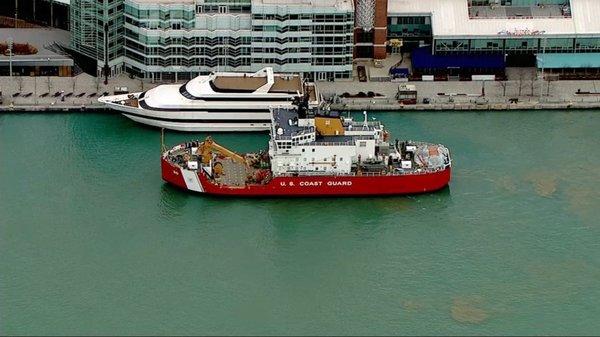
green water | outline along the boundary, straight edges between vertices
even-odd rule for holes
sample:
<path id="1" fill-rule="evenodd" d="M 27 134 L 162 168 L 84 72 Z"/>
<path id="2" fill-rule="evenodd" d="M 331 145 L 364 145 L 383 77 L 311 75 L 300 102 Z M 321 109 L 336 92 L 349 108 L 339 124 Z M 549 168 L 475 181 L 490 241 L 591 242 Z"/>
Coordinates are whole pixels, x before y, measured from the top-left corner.
<path id="1" fill-rule="evenodd" d="M 222 199 L 186 193 L 164 184 L 159 177 L 159 131 L 138 125 L 117 115 L 84 114 L 0 115 L 0 334 L 463 334 L 600 334 L 600 115 L 596 112 L 435 113 L 371 114 L 386 123 L 396 137 L 442 142 L 453 150 L 454 173 L 450 188 L 431 195 L 362 199 Z M 218 134 L 217 141 L 239 151 L 257 150 L 266 145 L 266 134 Z M 205 135 L 167 133 L 169 144 Z"/>

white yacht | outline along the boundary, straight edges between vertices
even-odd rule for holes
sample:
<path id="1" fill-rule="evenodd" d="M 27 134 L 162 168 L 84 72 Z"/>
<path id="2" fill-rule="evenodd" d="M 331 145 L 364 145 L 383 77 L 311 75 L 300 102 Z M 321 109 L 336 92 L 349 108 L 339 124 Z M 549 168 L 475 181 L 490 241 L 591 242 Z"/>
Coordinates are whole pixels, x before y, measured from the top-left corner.
<path id="1" fill-rule="evenodd" d="M 270 108 L 291 106 L 295 100 L 307 99 L 309 106 L 319 105 L 319 95 L 314 83 L 305 83 L 299 75 L 274 74 L 272 68 L 265 68 L 255 73 L 235 73 L 223 72 L 197 77 L 184 84 L 162 85 L 144 92 L 100 97 L 99 101 L 120 112 L 125 116 L 137 122 L 157 127 L 180 131 L 204 132 L 209 131 L 262 131 L 269 130 L 271 125 Z"/>

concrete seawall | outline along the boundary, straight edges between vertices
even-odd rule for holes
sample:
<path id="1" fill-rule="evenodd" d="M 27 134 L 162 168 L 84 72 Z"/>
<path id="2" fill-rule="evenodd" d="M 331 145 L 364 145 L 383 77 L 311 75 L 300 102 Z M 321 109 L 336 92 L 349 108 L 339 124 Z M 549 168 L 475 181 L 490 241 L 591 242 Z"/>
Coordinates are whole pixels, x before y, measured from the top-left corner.
<path id="1" fill-rule="evenodd" d="M 446 110 L 463 111 L 495 111 L 518 110 L 563 110 L 600 109 L 600 103 L 588 102 L 575 102 L 571 103 L 505 103 L 487 104 L 465 103 L 446 103 L 403 105 L 397 104 L 331 104 L 331 110 L 368 111 L 436 111 Z"/>
<path id="2" fill-rule="evenodd" d="M 600 109 L 600 82 L 596 86 L 596 81 L 564 81 L 546 82 L 536 81 L 479 82 L 411 82 L 417 87 L 419 104 L 411 105 L 403 105 L 398 103 L 395 98 L 399 83 L 387 82 L 317 82 L 319 93 L 333 101 L 332 109 L 358 111 L 433 111 L 446 110 L 469 111 L 518 110 L 539 110 Z M 130 92 L 137 92 L 147 90 L 163 83 L 151 83 L 123 76 L 110 79 L 107 86 L 96 78 L 84 74 L 74 77 L 0 77 L 0 89 L 4 101 L 0 106 L 0 113 L 19 112 L 77 112 L 100 111 L 108 113 L 115 112 L 98 103 L 97 96 L 104 94 L 112 94 L 116 87 L 127 87 Z M 378 98 L 340 98 L 341 94 L 346 93 L 354 94 L 372 92 L 378 94 Z M 69 97 L 61 99 L 60 92 Z M 430 104 L 421 104 L 425 100 L 429 100 Z M 514 100 L 518 103 L 508 103 Z"/>
<path id="3" fill-rule="evenodd" d="M 115 111 L 107 108 L 101 105 L 95 105 L 89 104 L 91 105 L 27 105 L 5 106 L 0 106 L 0 112 L 5 113 L 24 113 L 28 112 L 33 113 L 44 113 L 81 112 L 95 112 L 118 113 Z"/>
<path id="4" fill-rule="evenodd" d="M 575 110 L 596 109 L 600 110 L 600 103 L 576 102 L 572 103 L 555 103 L 491 104 L 420 104 L 410 105 L 388 104 L 331 104 L 331 110 L 356 111 L 379 111 L 402 112 L 427 111 L 495 111 L 518 110 Z M 94 104 L 87 105 L 30 105 L 0 106 L 0 113 L 83 113 L 90 112 L 119 113 L 102 105 Z"/>

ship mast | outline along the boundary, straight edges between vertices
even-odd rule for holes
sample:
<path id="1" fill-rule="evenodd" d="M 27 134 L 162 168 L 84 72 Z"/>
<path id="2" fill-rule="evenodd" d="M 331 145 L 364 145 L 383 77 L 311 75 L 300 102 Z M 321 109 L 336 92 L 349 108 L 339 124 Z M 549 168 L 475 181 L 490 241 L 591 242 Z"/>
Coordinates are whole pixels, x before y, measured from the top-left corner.
<path id="1" fill-rule="evenodd" d="M 166 149 L 164 138 L 165 140 L 164 128 L 161 128 L 161 154 L 167 151 L 167 147 Z"/>

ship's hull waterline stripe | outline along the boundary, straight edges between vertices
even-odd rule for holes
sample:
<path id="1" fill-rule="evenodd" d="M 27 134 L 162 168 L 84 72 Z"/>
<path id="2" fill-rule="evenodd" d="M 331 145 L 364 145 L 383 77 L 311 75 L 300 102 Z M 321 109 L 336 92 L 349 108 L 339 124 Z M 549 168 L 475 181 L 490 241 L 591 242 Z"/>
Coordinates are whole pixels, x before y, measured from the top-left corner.
<path id="1" fill-rule="evenodd" d="M 262 119 L 205 119 L 183 119 L 169 118 L 149 116 L 145 115 L 128 112 L 122 112 L 123 115 L 128 116 L 133 116 L 146 119 L 160 121 L 168 122 L 191 123 L 196 123 L 200 124 L 205 123 L 269 123 L 270 125 L 271 122 L 270 118 Z"/>

